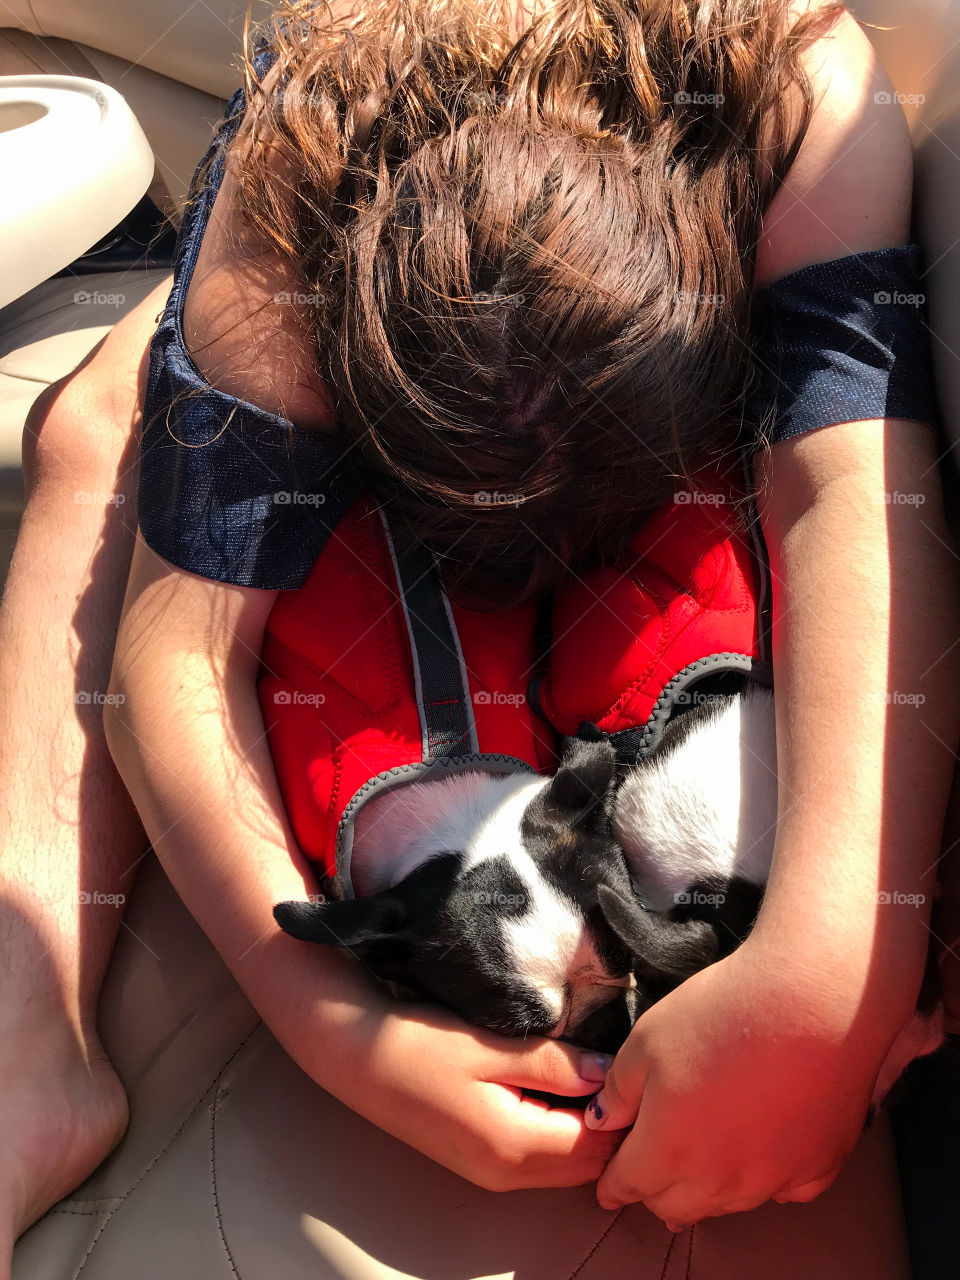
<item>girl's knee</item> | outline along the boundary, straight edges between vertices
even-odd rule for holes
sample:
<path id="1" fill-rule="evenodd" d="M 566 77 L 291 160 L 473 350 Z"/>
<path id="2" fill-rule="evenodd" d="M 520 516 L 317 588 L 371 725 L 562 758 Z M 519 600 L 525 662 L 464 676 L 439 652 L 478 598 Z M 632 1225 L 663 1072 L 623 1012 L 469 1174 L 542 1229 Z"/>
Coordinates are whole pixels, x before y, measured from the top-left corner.
<path id="1" fill-rule="evenodd" d="M 95 485 L 122 485 L 125 492 L 131 489 L 135 472 L 136 441 L 148 365 L 150 343 L 169 290 L 169 278 L 118 322 L 75 370 L 43 390 L 28 412 L 21 441 L 25 488 L 29 497 L 39 482 L 66 481 L 80 492 Z"/>
<path id="2" fill-rule="evenodd" d="M 88 374 L 86 366 L 49 386 L 38 396 L 27 415 L 22 436 L 22 465 L 25 490 L 28 500 L 40 484 L 67 482 L 79 490 L 91 483 L 115 478 L 120 474 L 125 442 L 132 434 L 132 421 L 122 423 L 112 399 L 92 364 Z"/>

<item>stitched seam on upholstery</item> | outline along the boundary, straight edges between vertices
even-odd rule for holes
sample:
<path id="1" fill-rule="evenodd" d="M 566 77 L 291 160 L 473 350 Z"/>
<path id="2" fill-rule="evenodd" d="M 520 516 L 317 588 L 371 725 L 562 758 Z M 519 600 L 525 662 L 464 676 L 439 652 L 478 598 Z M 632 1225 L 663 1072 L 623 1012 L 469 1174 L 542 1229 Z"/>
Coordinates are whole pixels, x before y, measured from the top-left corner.
<path id="1" fill-rule="evenodd" d="M 254 1027 L 220 1066 L 211 1084 L 207 1085 L 182 1123 L 161 1150 L 148 1163 L 134 1183 L 127 1189 L 119 1199 L 119 1203 L 108 1212 L 80 1261 L 72 1279 L 77 1280 L 94 1250 L 97 1243 L 115 1214 L 127 1198 L 146 1177 L 167 1151 L 176 1141 L 202 1107 L 211 1090 L 215 1089 L 225 1069 L 232 1063 L 255 1033 L 263 1025 L 259 1020 Z"/>
<path id="2" fill-rule="evenodd" d="M 210 1109 L 210 1167 L 211 1189 L 219 1236 L 233 1275 L 236 1280 L 240 1280 L 239 1272 L 225 1235 L 217 1188 L 215 1145 L 216 1137 L 216 1120 L 222 1076 L 222 1071 L 215 1082 L 214 1095 Z"/>
<path id="3" fill-rule="evenodd" d="M 568 1280 L 576 1280 L 576 1277 L 580 1276 L 584 1268 L 607 1238 L 619 1220 L 623 1212 L 622 1206 L 607 1225 L 588 1252 L 570 1275 Z"/>
<path id="4" fill-rule="evenodd" d="M 689 1238 L 688 1251 L 685 1276 L 687 1280 L 691 1280 L 693 1273 L 693 1260 L 696 1223 L 692 1223 L 689 1228 L 690 1235 Z"/>
<path id="5" fill-rule="evenodd" d="M 54 1206 L 48 1211 L 52 1214 L 61 1214 L 77 1216 L 94 1216 L 100 1213 L 111 1211 L 122 1203 L 122 1197 L 109 1197 L 104 1199 L 115 1203 L 111 1205 L 102 1205 L 98 1208 L 70 1208 Z"/>

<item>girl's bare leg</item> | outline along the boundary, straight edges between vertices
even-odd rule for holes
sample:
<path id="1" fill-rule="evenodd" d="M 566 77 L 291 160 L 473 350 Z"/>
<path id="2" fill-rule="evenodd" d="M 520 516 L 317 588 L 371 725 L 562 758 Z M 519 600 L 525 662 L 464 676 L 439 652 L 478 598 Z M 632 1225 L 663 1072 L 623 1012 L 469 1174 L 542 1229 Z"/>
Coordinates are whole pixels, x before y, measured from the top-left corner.
<path id="1" fill-rule="evenodd" d="M 136 435 L 147 345 L 169 289 L 169 279 L 123 319 L 76 372 L 44 392 L 31 413 L 24 436 L 25 481 L 28 499 L 0 610 L 0 1280 L 8 1280 L 13 1240 L 53 1203 L 83 1181 L 117 1143 L 128 1122 L 125 1094 L 99 1043 L 96 1024 L 98 994 L 146 838 L 104 743 L 102 713 L 136 526 Z"/>

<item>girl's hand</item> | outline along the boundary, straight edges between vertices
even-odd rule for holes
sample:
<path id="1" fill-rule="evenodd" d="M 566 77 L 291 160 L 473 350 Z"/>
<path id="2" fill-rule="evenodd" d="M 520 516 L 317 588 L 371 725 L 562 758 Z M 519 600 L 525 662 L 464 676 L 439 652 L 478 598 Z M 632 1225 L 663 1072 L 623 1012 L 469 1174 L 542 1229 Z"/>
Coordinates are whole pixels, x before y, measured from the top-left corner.
<path id="1" fill-rule="evenodd" d="M 474 1028 L 448 1012 L 430 1006 L 398 1002 L 366 1030 L 357 1069 L 362 1079 L 361 1094 L 348 1103 L 372 1122 L 473 1183 L 490 1190 L 571 1186 L 596 1181 L 623 1137 L 619 1132 L 590 1132 L 580 1110 L 551 1108 L 544 1102 L 524 1096 L 524 1089 L 575 1097 L 588 1095 L 599 1087 L 609 1062 L 601 1056 L 547 1038 L 512 1039 Z"/>
<path id="2" fill-rule="evenodd" d="M 860 1137 L 880 1062 L 851 1042 L 850 1032 L 863 1010 L 840 979 L 831 980 L 827 963 L 818 974 L 795 972 L 748 939 L 735 954 L 695 974 L 641 1017 L 609 1072 L 602 1091 L 586 1113 L 586 1124 L 601 1133 L 633 1126 L 598 1183 L 598 1200 L 605 1209 L 640 1200 L 673 1228 L 708 1217 L 755 1208 L 771 1198 L 782 1201 L 810 1201 L 832 1183 Z"/>

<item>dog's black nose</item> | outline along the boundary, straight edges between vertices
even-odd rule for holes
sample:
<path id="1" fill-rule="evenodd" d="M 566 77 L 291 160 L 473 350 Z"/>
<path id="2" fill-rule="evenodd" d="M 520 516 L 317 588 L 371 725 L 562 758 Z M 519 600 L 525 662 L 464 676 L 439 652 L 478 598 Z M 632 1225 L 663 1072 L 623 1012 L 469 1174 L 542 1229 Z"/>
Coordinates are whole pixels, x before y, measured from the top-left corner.
<path id="1" fill-rule="evenodd" d="M 615 998 L 589 1014 L 581 1023 L 564 1034 L 561 1039 L 580 1047 L 602 1053 L 615 1054 L 626 1040 L 635 1022 L 635 1016 L 625 993 L 619 991 Z"/>

